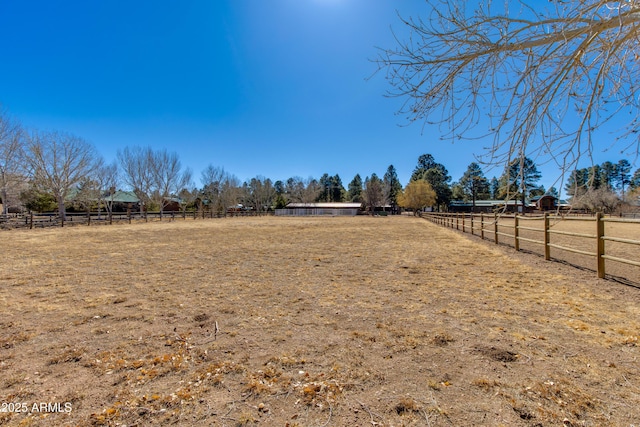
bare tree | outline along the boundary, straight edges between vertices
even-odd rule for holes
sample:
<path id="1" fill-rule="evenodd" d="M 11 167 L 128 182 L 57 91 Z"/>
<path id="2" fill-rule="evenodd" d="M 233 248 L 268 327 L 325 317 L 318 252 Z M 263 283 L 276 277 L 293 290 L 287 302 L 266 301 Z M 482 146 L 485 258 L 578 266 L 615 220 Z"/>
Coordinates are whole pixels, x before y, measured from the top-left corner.
<path id="1" fill-rule="evenodd" d="M 377 63 L 385 70 L 393 89 L 388 94 L 406 99 L 401 111 L 411 121 L 445 124 L 448 128 L 445 138 L 482 138 L 477 124 L 486 125 L 486 133 L 492 141 L 483 157 L 485 162 L 508 164 L 514 157 L 552 158 L 563 172 L 574 166 L 581 156 L 589 156 L 594 148 L 593 133 L 621 112 L 631 114 L 626 127 L 618 133 L 617 138 L 627 138 L 623 151 L 639 152 L 640 110 L 638 53 L 640 25 L 640 0 L 617 1 L 596 0 L 536 2 L 532 0 L 507 0 L 500 2 L 453 0 L 427 0 L 424 18 L 401 19 L 411 32 L 409 40 L 399 40 L 396 48 L 382 51 Z"/>
<path id="2" fill-rule="evenodd" d="M 301 202 L 306 203 L 311 203 L 315 202 L 322 193 L 324 189 L 323 184 L 318 181 L 312 177 L 310 177 L 303 181 L 305 185 L 304 192 L 303 190 L 302 195 Z"/>
<path id="3" fill-rule="evenodd" d="M 78 205 L 81 209 L 85 210 L 90 221 L 90 213 L 93 207 L 99 204 L 101 197 L 101 191 L 99 182 L 94 179 L 96 175 L 91 174 L 84 177 L 73 189 L 73 198 L 74 205 Z"/>
<path id="4" fill-rule="evenodd" d="M 177 153 L 164 150 L 151 151 L 152 155 L 150 164 L 151 170 L 151 197 L 160 207 L 160 215 L 162 218 L 164 208 L 171 202 L 171 198 L 177 197 L 179 192 L 183 189 L 191 186 L 191 172 L 188 168 L 183 170 Z"/>
<path id="5" fill-rule="evenodd" d="M 369 210 L 372 215 L 373 215 L 377 207 L 382 207 L 385 203 L 385 197 L 383 189 L 383 181 L 377 177 L 378 176 L 374 173 L 369 177 L 365 178 L 364 184 L 364 188 L 362 193 L 363 199 L 364 204 Z"/>
<path id="6" fill-rule="evenodd" d="M 241 199 L 241 182 L 236 176 L 231 174 L 227 174 L 223 181 L 221 189 L 221 193 L 220 202 L 224 209 L 225 216 L 229 207 L 236 207 Z"/>
<path id="7" fill-rule="evenodd" d="M 113 210 L 114 196 L 120 181 L 119 169 L 117 164 L 115 161 L 110 164 L 101 166 L 95 173 L 95 179 L 98 184 L 100 191 L 99 199 L 104 205 L 110 220 L 111 221 Z"/>
<path id="8" fill-rule="evenodd" d="M 56 200 L 58 204 L 58 210 L 61 218 L 65 219 L 65 202 L 70 190 L 86 178 L 91 176 L 91 173 L 102 165 L 102 159 L 93 146 L 84 139 L 70 134 L 58 132 L 33 132 L 26 140 L 26 152 L 25 161 L 28 166 L 34 185 L 41 190 L 50 193 Z"/>
<path id="9" fill-rule="evenodd" d="M 586 209 L 592 212 L 599 211 L 605 213 L 613 213 L 622 205 L 623 201 L 613 190 L 605 187 L 601 187 L 596 189 L 591 188 L 579 196 L 571 199 L 571 204 L 573 208 L 582 209 Z"/>
<path id="10" fill-rule="evenodd" d="M 276 193 L 275 189 L 270 179 L 258 176 L 243 184 L 243 188 L 245 191 L 245 204 L 250 206 L 259 214 L 270 209 L 273 203 Z"/>
<path id="11" fill-rule="evenodd" d="M 0 199 L 2 200 L 3 210 L 2 214 L 7 215 L 9 207 L 18 203 L 20 191 L 24 190 L 25 182 L 22 159 L 23 159 L 24 134 L 22 128 L 18 122 L 10 118 L 6 112 L 0 110 Z"/>
<path id="12" fill-rule="evenodd" d="M 209 205 L 212 212 L 220 213 L 224 211 L 226 208 L 223 201 L 223 193 L 225 189 L 225 185 L 230 175 L 221 167 L 215 167 L 210 164 L 201 172 L 201 184 L 203 185 L 202 196 Z"/>
<path id="13" fill-rule="evenodd" d="M 121 151 L 117 151 L 117 157 L 121 167 L 123 180 L 131 189 L 136 195 L 139 201 L 140 213 L 143 214 L 146 206 L 150 200 L 150 196 L 153 178 L 151 164 L 153 160 L 153 150 L 149 147 L 126 147 Z"/>

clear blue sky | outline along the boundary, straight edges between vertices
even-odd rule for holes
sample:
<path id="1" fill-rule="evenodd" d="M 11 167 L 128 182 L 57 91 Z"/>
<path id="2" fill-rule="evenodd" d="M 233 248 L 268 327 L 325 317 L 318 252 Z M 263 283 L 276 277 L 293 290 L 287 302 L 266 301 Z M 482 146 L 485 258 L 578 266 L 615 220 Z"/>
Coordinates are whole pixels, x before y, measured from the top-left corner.
<path id="1" fill-rule="evenodd" d="M 408 125 L 396 114 L 402 100 L 383 97 L 388 87 L 382 72 L 368 79 L 376 70 L 377 47 L 394 47 L 392 29 L 402 38 L 404 31 L 396 13 L 413 17 L 425 9 L 423 0 L 135 0 L 55 1 L 5 0 L 0 2 L 0 36 L 2 65 L 0 69 L 0 103 L 28 128 L 65 131 L 81 136 L 95 145 L 108 162 L 115 159 L 116 151 L 126 146 L 151 146 L 177 152 L 183 164 L 193 170 L 195 183 L 199 185 L 200 172 L 209 164 L 221 166 L 244 181 L 259 174 L 275 180 L 296 176 L 318 178 L 324 173 L 339 174 L 345 187 L 355 174 L 382 176 L 390 163 L 396 167 L 402 184 L 406 184 L 420 154 L 429 153 L 446 166 L 454 180 L 458 180 L 483 143 L 440 141 L 437 127 L 423 129 L 419 124 Z M 558 172 L 543 170 L 546 187 Z M 485 171 L 488 177 L 501 174 L 501 170 Z M 619 156 L 602 160 L 617 161 Z"/>

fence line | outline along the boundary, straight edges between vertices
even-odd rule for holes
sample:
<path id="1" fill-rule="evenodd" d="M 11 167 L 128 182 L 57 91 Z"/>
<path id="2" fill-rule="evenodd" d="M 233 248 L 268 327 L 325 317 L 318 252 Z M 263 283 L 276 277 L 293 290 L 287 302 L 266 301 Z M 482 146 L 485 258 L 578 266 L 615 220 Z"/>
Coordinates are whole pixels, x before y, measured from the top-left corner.
<path id="1" fill-rule="evenodd" d="M 90 226 L 94 225 L 111 224 L 115 222 L 138 222 L 161 221 L 165 220 L 172 221 L 179 219 L 185 220 L 190 219 L 194 220 L 198 219 L 246 216 L 252 216 L 273 215 L 273 212 L 237 211 L 230 211 L 225 214 L 202 210 L 198 211 L 178 212 L 174 211 L 154 212 L 121 212 L 109 214 L 105 213 L 66 213 L 65 218 L 61 218 L 57 213 L 38 213 L 0 215 L 0 229 L 32 228 L 60 227 L 78 225 Z"/>
<path id="2" fill-rule="evenodd" d="M 476 235 L 478 231 L 480 239 L 487 240 L 486 233 L 493 234 L 494 244 L 508 244 L 512 242 L 516 251 L 520 251 L 520 243 L 525 242 L 540 245 L 544 248 L 544 260 L 551 260 L 550 248 L 595 258 L 596 263 L 595 270 L 599 278 L 604 278 L 606 273 L 606 260 L 636 267 L 640 267 L 639 261 L 612 255 L 605 252 L 605 241 L 626 245 L 640 246 L 640 241 L 631 239 L 605 235 L 605 223 L 628 223 L 637 224 L 640 228 L 640 219 L 610 218 L 598 213 L 593 217 L 575 217 L 550 215 L 546 213 L 541 216 L 501 215 L 495 214 L 491 215 L 463 213 L 442 213 L 424 212 L 422 217 L 436 224 Z M 578 221 L 594 223 L 595 234 L 572 232 L 552 229 L 550 225 L 551 219 L 557 224 L 563 221 Z M 553 235 L 593 240 L 592 250 L 585 250 L 559 244 L 551 241 Z M 526 231 L 542 234 L 542 240 L 522 236 L 520 231 Z M 543 222 L 541 228 L 522 225 L 523 222 Z M 512 229 L 511 233 L 500 231 L 506 229 Z M 514 224 L 503 224 L 508 220 Z M 499 237 L 506 237 L 506 241 Z"/>

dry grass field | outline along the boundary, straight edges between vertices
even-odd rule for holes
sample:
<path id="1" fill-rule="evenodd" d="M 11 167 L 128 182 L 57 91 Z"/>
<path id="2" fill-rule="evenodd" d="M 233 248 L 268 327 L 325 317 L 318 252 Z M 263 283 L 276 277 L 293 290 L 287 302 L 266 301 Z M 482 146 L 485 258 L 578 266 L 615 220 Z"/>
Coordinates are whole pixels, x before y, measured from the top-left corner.
<path id="1" fill-rule="evenodd" d="M 413 217 L 297 218 L 260 217 L 36 230 L 19 230 L 0 233 L 0 407 L 0 426 L 94 426 L 203 425 L 230 426 L 640 426 L 640 348 L 640 289 L 594 278 L 594 274 L 465 237 L 461 234 Z"/>
<path id="2" fill-rule="evenodd" d="M 597 242 L 595 238 L 596 232 L 596 223 L 594 217 L 575 217 L 569 220 L 552 217 L 550 221 L 550 243 L 557 245 L 595 254 Z M 520 240 L 520 250 L 544 256 L 544 251 L 542 243 L 544 222 L 538 214 L 520 219 L 519 226 L 538 230 L 537 231 L 525 229 L 519 231 L 520 237 L 541 242 L 535 243 L 524 240 Z M 640 287 L 640 267 L 622 263 L 611 260 L 606 260 L 606 277 Z M 591 270 L 595 273 L 597 269 L 596 257 L 567 251 L 552 247 L 550 255 L 552 260 L 562 262 L 580 268 Z M 616 218 L 605 220 L 605 236 L 640 241 L 640 222 L 616 222 Z M 611 256 L 636 262 L 640 262 L 640 245 L 635 245 L 611 241 L 605 241 L 605 253 Z M 498 217 L 499 231 L 510 236 L 499 235 L 499 243 L 514 247 L 514 218 L 509 216 Z M 484 219 L 485 239 L 494 242 L 494 234 L 493 215 L 486 215 Z M 476 216 L 474 224 L 474 235 L 480 236 L 480 217 Z M 574 233 L 593 236 L 593 238 L 577 237 L 558 233 Z M 469 218 L 465 222 L 465 232 L 470 234 L 471 224 Z M 455 216 L 449 226 L 456 227 Z M 458 229 L 462 231 L 462 220 L 458 224 Z"/>

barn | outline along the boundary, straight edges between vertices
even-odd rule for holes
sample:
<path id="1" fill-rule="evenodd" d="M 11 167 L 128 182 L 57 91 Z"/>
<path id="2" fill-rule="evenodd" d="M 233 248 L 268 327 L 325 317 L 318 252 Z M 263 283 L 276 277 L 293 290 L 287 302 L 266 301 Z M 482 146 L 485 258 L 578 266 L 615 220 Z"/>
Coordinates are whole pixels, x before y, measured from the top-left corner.
<path id="1" fill-rule="evenodd" d="M 318 203 L 288 203 L 284 209 L 275 209 L 275 215 L 278 216 L 354 216 L 362 211 L 362 207 L 361 203 L 343 202 L 322 202 Z"/>

